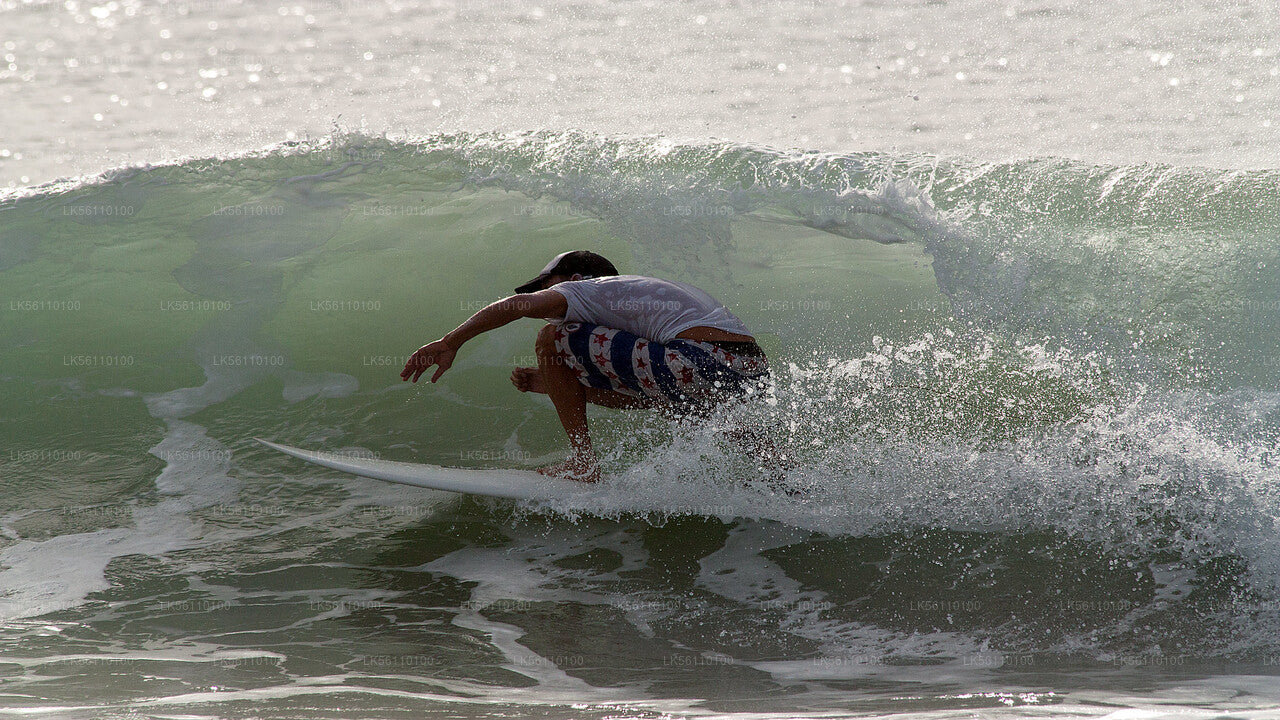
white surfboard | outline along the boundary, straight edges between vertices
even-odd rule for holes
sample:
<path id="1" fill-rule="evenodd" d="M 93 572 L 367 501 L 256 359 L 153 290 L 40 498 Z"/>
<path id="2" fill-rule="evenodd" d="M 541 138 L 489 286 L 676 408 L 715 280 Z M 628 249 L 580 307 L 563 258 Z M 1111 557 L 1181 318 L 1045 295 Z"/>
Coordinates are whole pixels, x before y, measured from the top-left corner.
<path id="1" fill-rule="evenodd" d="M 425 488 L 511 499 L 534 500 L 548 499 L 592 491 L 594 484 L 546 476 L 536 472 L 523 470 L 455 468 L 405 462 L 353 457 L 335 453 L 308 450 L 254 438 L 259 442 L 268 447 L 307 462 L 364 477 Z"/>

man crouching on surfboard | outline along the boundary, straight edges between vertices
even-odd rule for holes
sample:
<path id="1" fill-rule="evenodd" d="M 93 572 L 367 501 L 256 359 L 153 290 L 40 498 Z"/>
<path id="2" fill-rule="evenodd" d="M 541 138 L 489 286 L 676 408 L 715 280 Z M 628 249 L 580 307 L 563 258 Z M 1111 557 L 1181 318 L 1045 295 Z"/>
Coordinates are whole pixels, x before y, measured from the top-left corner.
<path id="1" fill-rule="evenodd" d="M 516 295 L 492 303 L 440 339 L 419 348 L 408 360 L 400 377 L 415 382 L 430 366 L 438 366 L 430 381 L 435 382 L 451 367 L 458 349 L 470 339 L 523 317 L 547 319 L 548 324 L 539 331 L 535 344 L 538 368 L 515 367 L 510 380 L 520 391 L 546 393 L 552 400 L 573 450 L 566 462 L 538 470 L 544 474 L 592 482 L 599 480 L 600 468 L 591 444 L 586 417 L 587 402 L 611 408 L 654 408 L 697 413 L 726 400 L 755 393 L 769 376 L 765 355 L 743 322 L 704 291 L 687 284 L 643 276 L 619 274 L 610 260 L 582 249 L 558 254 L 534 279 L 516 289 Z"/>

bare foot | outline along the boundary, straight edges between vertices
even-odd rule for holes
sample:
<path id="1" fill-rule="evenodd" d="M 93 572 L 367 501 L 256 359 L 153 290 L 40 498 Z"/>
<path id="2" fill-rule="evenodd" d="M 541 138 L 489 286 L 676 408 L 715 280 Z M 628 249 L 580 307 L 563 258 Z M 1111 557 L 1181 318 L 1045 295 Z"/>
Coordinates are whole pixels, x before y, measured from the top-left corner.
<path id="1" fill-rule="evenodd" d="M 592 456 L 586 457 L 574 454 L 563 462 L 556 465 L 540 468 L 536 471 L 544 475 L 586 482 L 599 482 L 601 471 L 597 460 Z"/>
<path id="2" fill-rule="evenodd" d="M 513 385 L 522 392 L 532 392 L 546 394 L 545 386 L 539 369 L 535 367 L 518 367 L 513 370 L 510 378 Z"/>

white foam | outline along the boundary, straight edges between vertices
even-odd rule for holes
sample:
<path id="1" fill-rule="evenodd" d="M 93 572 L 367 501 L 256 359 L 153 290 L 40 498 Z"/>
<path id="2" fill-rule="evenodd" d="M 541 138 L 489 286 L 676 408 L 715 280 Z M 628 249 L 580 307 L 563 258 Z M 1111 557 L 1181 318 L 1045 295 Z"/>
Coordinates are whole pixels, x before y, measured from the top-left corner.
<path id="1" fill-rule="evenodd" d="M 421 569 L 474 583 L 470 598 L 452 621 L 457 626 L 483 632 L 505 659 L 503 667 L 537 681 L 537 688 L 520 690 L 512 688 L 503 691 L 523 700 L 536 698 L 538 702 L 580 701 L 602 702 L 636 698 L 634 691 L 620 688 L 598 688 L 568 674 L 555 664 L 555 658 L 542 657 L 518 641 L 525 631 L 517 627 L 489 619 L 482 614 L 483 609 L 504 601 L 533 602 L 580 602 L 586 604 L 621 604 L 622 598 L 609 598 L 587 590 L 567 590 L 561 581 L 571 572 L 555 568 L 551 561 L 598 547 L 604 537 L 571 529 L 566 532 L 553 531 L 547 536 L 522 536 L 513 547 L 491 549 L 471 547 L 456 551 L 424 565 Z M 608 544 L 629 558 L 621 569 L 635 567 L 639 560 L 633 539 L 611 535 Z M 616 571 L 605 575 L 616 579 Z"/>
<path id="2" fill-rule="evenodd" d="M 106 529 L 90 532 L 60 535 L 40 541 L 20 540 L 0 551 L 0 586 L 8 589 L 0 603 L 0 619 L 7 620 L 44 614 L 79 604 L 88 594 L 109 588 L 104 569 L 116 557 L 137 554 L 155 556 L 199 543 L 203 534 L 200 524 L 187 517 L 187 512 L 234 499 L 236 482 L 227 475 L 231 455 L 220 443 L 208 437 L 202 427 L 173 419 L 163 439 L 150 451 L 168 463 L 155 482 L 163 497 L 157 505 L 134 504 L 131 509 L 132 527 Z"/>

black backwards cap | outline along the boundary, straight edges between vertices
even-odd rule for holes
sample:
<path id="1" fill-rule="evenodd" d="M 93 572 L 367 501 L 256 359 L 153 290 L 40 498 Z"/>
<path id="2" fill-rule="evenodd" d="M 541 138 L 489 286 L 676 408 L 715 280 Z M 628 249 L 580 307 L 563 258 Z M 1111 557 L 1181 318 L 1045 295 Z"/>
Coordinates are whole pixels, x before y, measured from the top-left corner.
<path id="1" fill-rule="evenodd" d="M 515 289 L 515 293 L 529 293 L 541 290 L 541 284 L 551 275 L 569 275 L 580 274 L 585 278 L 615 276 L 619 274 L 614 265 L 604 257 L 587 250 L 577 250 L 562 253 L 553 258 L 535 278 Z"/>

